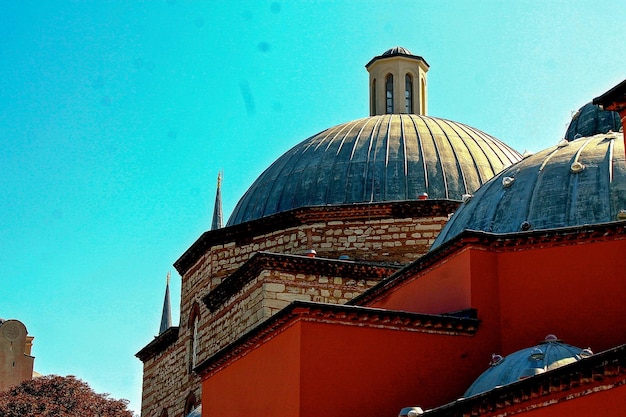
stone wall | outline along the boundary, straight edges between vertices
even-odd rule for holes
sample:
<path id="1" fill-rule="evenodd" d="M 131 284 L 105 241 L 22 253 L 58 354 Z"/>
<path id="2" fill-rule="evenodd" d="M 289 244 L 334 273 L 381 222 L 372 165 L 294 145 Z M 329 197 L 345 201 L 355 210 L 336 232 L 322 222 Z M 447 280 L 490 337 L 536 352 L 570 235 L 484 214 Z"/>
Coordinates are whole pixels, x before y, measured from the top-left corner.
<path id="1" fill-rule="evenodd" d="M 348 210 L 340 216 L 328 216 L 329 220 L 321 220 L 319 215 L 300 224 L 267 230 L 259 227 L 262 233 L 249 232 L 227 235 L 228 239 L 213 238 L 230 233 L 229 228 L 207 233 L 184 254 L 194 259 L 182 271 L 180 328 L 178 337 L 166 351 L 144 362 L 144 388 L 142 404 L 142 416 L 160 416 L 163 405 L 167 405 L 168 417 L 182 417 L 185 400 L 190 391 L 200 398 L 200 379 L 190 371 L 192 331 L 189 318 L 194 306 L 199 313 L 199 342 L 196 365 L 294 300 L 307 300 L 330 303 L 344 303 L 374 285 L 378 280 L 361 278 L 267 269 L 249 281 L 220 308 L 212 312 L 205 307 L 202 299 L 258 252 L 264 251 L 282 254 L 303 255 L 309 249 L 315 249 L 319 258 L 336 259 L 343 254 L 355 261 L 406 265 L 426 253 L 448 218 L 449 206 L 432 215 L 399 217 L 376 214 L 369 217 L 361 212 L 352 219 Z M 197 250 L 196 254 L 187 255 L 192 249 Z M 181 273 L 180 259 L 176 265 Z M 201 251 L 196 248 L 201 242 Z"/>
<path id="2" fill-rule="evenodd" d="M 201 392 L 199 376 L 189 372 L 189 367 L 180 365 L 185 364 L 188 354 L 184 336 L 167 349 L 144 362 L 144 373 L 142 393 L 142 416 L 160 417 L 165 409 L 168 417 L 182 417 L 186 400 L 190 392 L 199 400 Z"/>
<path id="3" fill-rule="evenodd" d="M 447 220 L 447 216 L 425 218 L 381 219 L 362 221 L 335 220 L 290 228 L 252 237 L 249 242 L 239 245 L 233 242 L 212 246 L 183 277 L 181 312 L 188 312 L 191 305 L 201 296 L 206 294 L 255 253 L 262 251 L 289 254 L 299 254 L 304 255 L 309 248 L 315 249 L 318 257 L 336 259 L 343 254 L 354 260 L 363 261 L 408 264 L 426 253 L 437 235 Z"/>
<path id="4" fill-rule="evenodd" d="M 343 304 L 379 282 L 375 279 L 360 279 L 319 275 L 311 273 L 292 273 L 275 270 L 263 270 L 259 275 L 242 287 L 241 291 L 231 298 L 205 320 L 201 329 L 201 340 L 199 356 L 201 361 L 207 358 L 288 305 L 295 300 L 323 302 L 337 304 Z"/>

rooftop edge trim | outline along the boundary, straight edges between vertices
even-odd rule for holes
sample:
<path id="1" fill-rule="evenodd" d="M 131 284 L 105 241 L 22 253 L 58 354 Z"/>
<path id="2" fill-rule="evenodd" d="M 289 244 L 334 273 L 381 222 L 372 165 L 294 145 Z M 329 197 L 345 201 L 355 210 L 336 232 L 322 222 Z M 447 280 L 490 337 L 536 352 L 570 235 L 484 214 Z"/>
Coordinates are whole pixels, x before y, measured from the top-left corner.
<path id="1" fill-rule="evenodd" d="M 466 317 L 460 317 L 459 312 L 448 315 L 421 314 L 372 308 L 320 303 L 305 301 L 294 301 L 288 306 L 199 364 L 193 371 L 205 376 L 222 369 L 261 345 L 299 320 L 339 324 L 357 324 L 363 326 L 422 332 L 452 335 L 475 335 L 480 321 L 476 317 L 476 311 L 472 309 L 466 311 Z"/>

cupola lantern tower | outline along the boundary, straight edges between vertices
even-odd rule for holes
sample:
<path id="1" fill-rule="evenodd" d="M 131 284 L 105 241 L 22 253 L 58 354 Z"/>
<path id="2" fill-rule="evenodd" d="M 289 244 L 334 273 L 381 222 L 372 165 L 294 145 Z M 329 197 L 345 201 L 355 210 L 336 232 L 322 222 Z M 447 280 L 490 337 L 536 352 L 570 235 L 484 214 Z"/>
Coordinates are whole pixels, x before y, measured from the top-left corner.
<path id="1" fill-rule="evenodd" d="M 429 68 L 428 64 L 422 57 L 414 55 L 407 49 L 400 47 L 394 47 L 375 57 L 365 65 L 369 73 L 370 101 L 370 115 L 399 114 L 410 114 L 427 115 L 427 81 L 426 74 Z"/>

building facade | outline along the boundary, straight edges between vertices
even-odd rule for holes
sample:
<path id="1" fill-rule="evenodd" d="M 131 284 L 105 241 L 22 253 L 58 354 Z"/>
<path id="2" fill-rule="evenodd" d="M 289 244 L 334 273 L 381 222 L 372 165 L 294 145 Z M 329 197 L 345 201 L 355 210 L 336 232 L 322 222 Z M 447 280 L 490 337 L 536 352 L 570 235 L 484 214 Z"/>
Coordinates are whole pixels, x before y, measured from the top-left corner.
<path id="1" fill-rule="evenodd" d="M 25 325 L 21 322 L 17 320 L 6 320 L 0 319 L 0 391 L 4 391 L 13 386 L 18 385 L 22 382 L 33 378 L 34 357 L 31 355 L 33 336 L 29 336 Z"/>
<path id="2" fill-rule="evenodd" d="M 343 305 L 296 301 L 196 367 L 202 378 L 203 415 L 312 416 L 506 416 L 523 414 L 537 416 L 621 416 L 626 405 L 626 325 L 622 318 L 626 311 L 621 295 L 626 291 L 624 251 L 626 247 L 626 168 L 623 129 L 618 133 L 594 119 L 608 117 L 600 112 L 588 112 L 591 119 L 574 123 L 599 126 L 586 136 L 576 135 L 505 169 L 463 201 L 426 254 Z M 618 112 L 623 125 L 626 121 L 626 81 L 594 100 L 594 104 Z"/>
<path id="3" fill-rule="evenodd" d="M 165 329 L 136 355 L 144 364 L 142 416 L 185 416 L 202 407 L 202 415 L 224 415 L 225 411 L 216 409 L 215 391 L 207 382 L 207 365 L 220 356 L 226 361 L 225 353 L 260 341 L 253 336 L 265 326 L 277 326 L 300 303 L 312 303 L 330 308 L 353 310 L 345 305 L 386 282 L 400 270 L 426 254 L 453 212 L 483 184 L 503 169 L 520 160 L 521 155 L 497 139 L 464 124 L 426 115 L 426 80 L 427 62 L 404 48 L 392 48 L 369 62 L 372 116 L 332 127 L 301 142 L 282 156 L 255 181 L 236 206 L 226 226 L 205 232 L 174 264 L 182 278 L 180 326 Z M 295 389 L 272 379 L 269 390 Z M 282 369 L 280 363 L 272 372 L 254 371 L 269 377 Z M 380 106 L 381 97 L 390 98 L 389 105 Z M 237 390 L 236 385 L 219 383 Z"/>

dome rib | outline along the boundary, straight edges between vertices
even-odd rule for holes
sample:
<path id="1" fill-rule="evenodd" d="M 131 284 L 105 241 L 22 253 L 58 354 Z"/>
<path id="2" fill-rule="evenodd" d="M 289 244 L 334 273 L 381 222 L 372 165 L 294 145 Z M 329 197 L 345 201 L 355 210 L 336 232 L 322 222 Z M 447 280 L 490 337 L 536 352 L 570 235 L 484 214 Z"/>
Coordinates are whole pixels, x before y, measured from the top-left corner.
<path id="1" fill-rule="evenodd" d="M 332 188 L 331 185 L 340 178 L 342 177 L 341 173 L 338 170 L 340 160 L 340 156 L 342 153 L 346 139 L 353 129 L 358 126 L 357 120 L 353 122 L 351 122 L 347 134 L 341 137 L 339 144 L 335 153 L 331 155 L 332 159 L 332 163 L 329 172 L 324 172 L 321 166 L 318 170 L 319 175 L 318 178 L 320 178 L 323 172 L 324 177 L 330 177 L 325 186 L 320 189 L 321 201 L 336 203 L 343 203 L 343 196 L 339 202 L 335 195 L 329 195 Z M 345 167 L 346 173 L 349 168 L 349 162 Z M 345 188 L 344 192 L 340 194 L 345 197 Z M 330 147 L 330 143 L 327 149 L 327 153 Z"/>
<path id="2" fill-rule="evenodd" d="M 408 178 L 408 167 L 407 144 L 407 140 L 405 132 L 405 128 L 404 123 L 406 118 L 400 115 L 401 145 L 402 145 L 403 163 L 404 176 L 403 179 L 404 193 L 407 197 L 409 195 Z"/>
<path id="3" fill-rule="evenodd" d="M 365 183 L 363 189 L 363 195 L 362 197 L 363 201 L 372 202 L 374 195 L 374 179 L 373 172 L 375 168 L 376 158 L 376 143 L 378 142 L 377 138 L 380 136 L 380 132 L 383 118 L 381 122 L 376 124 L 371 134 L 370 134 L 366 160 L 364 176 L 365 176 Z M 379 131 L 374 137 L 374 131 Z"/>
<path id="4" fill-rule="evenodd" d="M 532 185 L 532 189 L 529 197 L 524 199 L 523 201 L 526 201 L 526 210 L 525 221 L 530 222 L 530 219 L 534 218 L 535 204 L 538 200 L 536 197 L 539 191 L 541 183 L 544 177 L 545 167 L 550 160 L 557 154 L 560 148 L 557 147 L 553 152 L 548 155 L 541 165 L 536 175 L 536 178 Z M 532 228 L 532 222 L 531 225 Z"/>
<path id="5" fill-rule="evenodd" d="M 509 148 L 503 148 L 515 156 L 505 164 L 501 164 L 502 151 L 492 152 L 490 143 L 500 142 L 480 131 L 470 131 L 464 126 L 447 120 L 424 116 L 403 114 L 374 116 L 353 121 L 330 128 L 308 138 L 288 151 L 262 173 L 237 204 L 229 221 L 229 226 L 301 207 L 375 202 L 416 200 L 426 191 L 431 199 L 461 199 L 463 193 L 475 191 L 487 174 L 480 167 L 492 167 L 496 171 L 520 159 L 519 154 Z"/>
<path id="6" fill-rule="evenodd" d="M 464 175 L 465 193 L 469 195 L 469 188 L 476 189 L 484 182 L 480 166 L 477 163 L 476 157 L 478 156 L 473 148 L 476 144 L 475 140 L 470 138 L 464 138 L 461 132 L 465 133 L 462 125 L 456 126 L 452 125 L 446 119 L 445 123 L 449 125 L 450 129 L 455 133 L 463 144 L 464 148 L 459 150 L 459 152 L 463 151 L 469 161 L 468 164 L 471 164 L 471 169 L 467 169 L 468 176 L 465 176 L 465 170 L 463 170 Z M 483 151 L 479 148 L 478 148 L 481 152 Z M 484 154 L 480 155 L 484 157 Z M 470 182 L 472 183 L 470 187 Z M 489 163 L 490 167 L 491 163 Z"/>
<path id="7" fill-rule="evenodd" d="M 377 118 L 374 123 L 370 126 L 370 122 L 365 124 L 359 136 L 359 141 L 354 143 L 351 156 L 349 168 L 349 175 L 347 178 L 346 188 L 348 189 L 343 202 L 346 203 L 358 195 L 355 199 L 362 201 L 366 201 L 367 185 L 367 170 L 374 132 L 378 129 L 381 118 Z M 361 135 L 366 131 L 366 136 Z M 365 145 L 360 146 L 360 142 Z M 366 128 L 370 130 L 365 131 Z"/>
<path id="8" fill-rule="evenodd" d="M 571 191 L 568 196 L 568 203 L 566 206 L 566 211 L 565 215 L 568 222 L 571 223 L 578 223 L 578 213 L 575 209 L 578 199 L 578 195 L 582 188 L 584 188 L 584 184 L 580 184 L 581 175 L 574 175 L 570 177 L 570 182 L 569 187 Z M 575 154 L 570 165 L 573 166 L 577 163 L 581 163 L 582 153 L 592 140 L 590 137 L 578 150 Z M 598 189 L 599 193 L 602 190 Z M 598 188 L 604 188 L 603 186 Z"/>
<path id="9" fill-rule="evenodd" d="M 463 124 L 458 124 L 460 129 L 471 138 L 473 146 L 467 145 L 477 171 L 479 175 L 478 182 L 483 184 L 497 172 L 491 160 L 487 156 L 486 150 L 481 146 L 483 144 L 489 148 L 493 153 L 493 149 L 488 142 L 478 142 L 473 136 L 469 135 L 469 132 L 475 133 L 474 130 Z M 477 161 L 480 156 L 481 160 L 485 159 L 488 163 L 489 173 L 485 174 L 483 165 L 478 165 Z M 503 162 L 498 153 L 495 153 L 501 163 Z"/>
<path id="10" fill-rule="evenodd" d="M 351 176 L 351 172 L 353 172 L 354 163 L 354 156 L 358 145 L 361 140 L 364 129 L 370 124 L 370 120 L 369 120 L 361 126 L 357 134 L 354 139 L 352 146 L 350 149 L 350 155 L 347 162 L 345 163 L 346 167 L 346 171 L 343 198 L 339 201 L 334 201 L 337 203 L 345 203 L 349 192 L 348 192 L 350 181 Z M 334 186 L 335 182 L 329 182 L 327 185 L 327 190 L 330 190 Z M 342 140 L 342 145 L 346 140 L 345 136 Z M 337 178 L 338 181 L 341 178 Z"/>
<path id="11" fill-rule="evenodd" d="M 431 193 L 430 187 L 427 192 L 430 198 L 449 198 L 446 171 L 442 156 L 437 141 L 437 137 L 430 126 L 428 122 L 425 121 L 426 119 L 422 118 L 425 122 L 426 129 L 428 130 L 434 149 L 434 154 L 436 158 L 435 167 L 430 167 L 436 169 L 437 165 L 440 167 L 441 177 L 442 178 L 444 195 L 442 197 L 437 193 Z"/>
<path id="12" fill-rule="evenodd" d="M 422 137 L 417 126 L 417 119 L 411 118 L 412 123 L 415 130 L 416 138 L 416 144 L 419 150 L 418 154 L 420 159 L 422 163 L 423 169 L 421 173 L 423 172 L 423 176 L 424 180 L 425 190 L 429 190 L 429 180 L 427 166 L 426 158 L 424 154 L 424 149 L 422 141 Z M 418 198 L 417 194 L 414 198 Z"/>
<path id="13" fill-rule="evenodd" d="M 459 146 L 459 147 L 452 146 L 452 140 L 450 136 L 442 126 L 445 126 L 451 130 L 458 138 L 460 142 L 465 146 L 463 146 L 467 151 L 467 146 L 464 140 L 452 126 L 446 120 L 442 120 L 436 122 L 441 128 L 446 138 L 450 144 L 451 149 L 454 155 L 454 160 L 456 164 L 457 170 L 460 174 L 462 179 L 463 189 L 461 193 L 462 195 L 468 193 L 467 179 L 463 168 L 463 164 L 461 164 L 460 153 L 463 148 Z M 475 161 L 473 158 L 469 158 L 471 163 L 475 168 Z"/>
<path id="14" fill-rule="evenodd" d="M 269 189 L 268 192 L 259 199 L 259 207 L 261 207 L 261 217 L 267 212 L 268 206 L 271 202 L 276 206 L 276 210 L 280 211 L 281 204 L 285 192 L 284 181 L 287 177 L 292 175 L 295 165 L 300 158 L 301 153 L 305 153 L 308 147 L 303 148 L 302 150 L 296 149 L 288 155 L 289 156 L 282 165 L 280 169 L 273 179 L 272 183 L 268 184 Z M 293 164 L 292 161 L 296 161 Z"/>
<path id="15" fill-rule="evenodd" d="M 344 138 L 350 131 L 353 124 L 349 123 L 325 136 L 313 148 L 312 153 L 313 157 L 309 160 L 303 160 L 304 154 L 299 159 L 294 169 L 296 172 L 303 164 L 305 168 L 297 174 L 298 180 L 295 185 L 295 190 L 292 197 L 291 205 L 305 206 L 318 204 L 326 200 L 324 181 L 329 170 L 327 165 L 333 165 L 336 159 L 335 152 L 331 151 L 334 145 L 338 145 L 336 138 L 345 131 Z M 310 165 L 313 169 L 305 169 Z M 323 147 L 323 152 L 319 149 Z"/>

